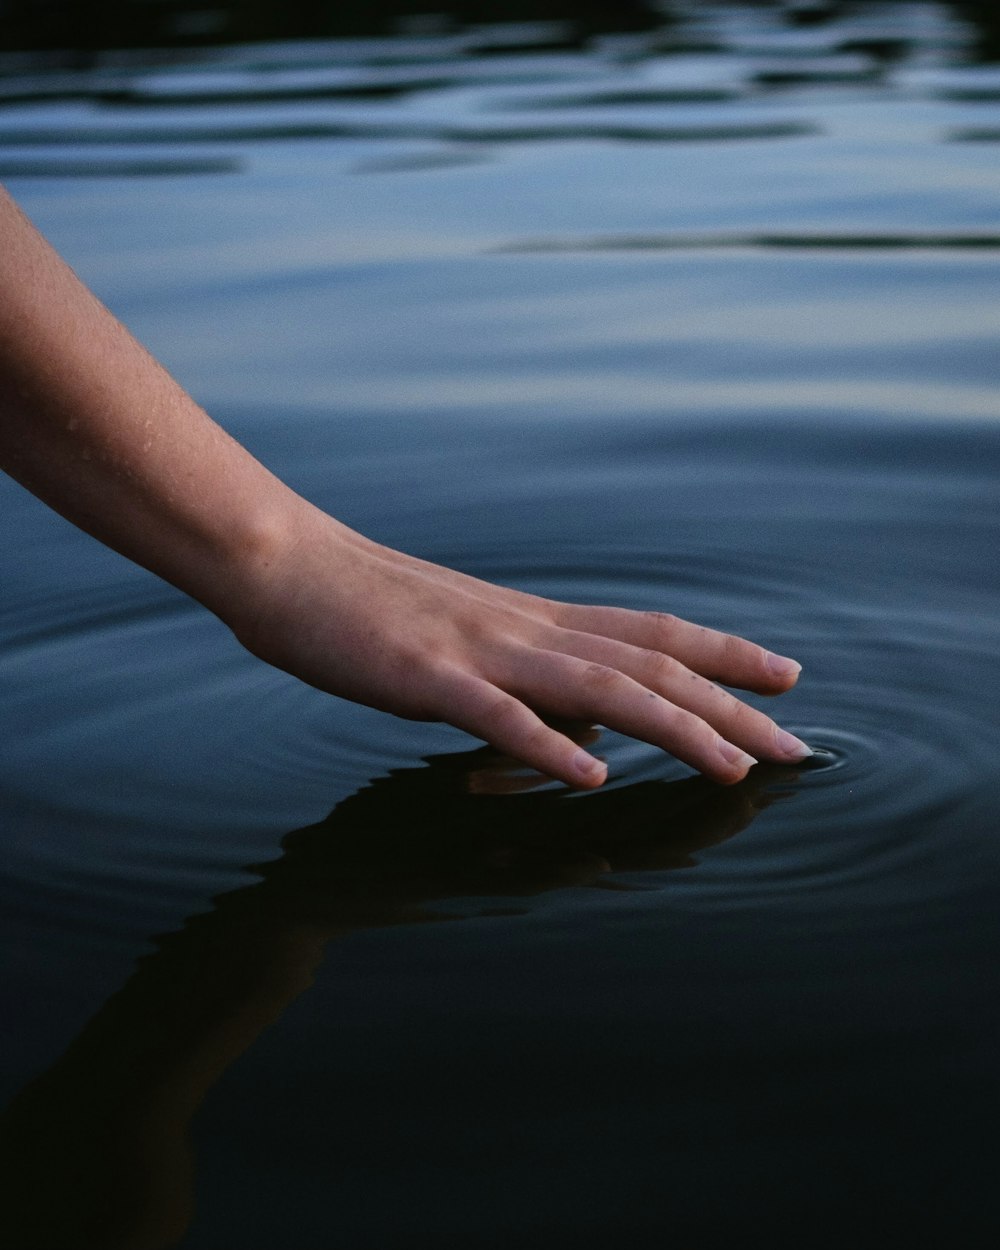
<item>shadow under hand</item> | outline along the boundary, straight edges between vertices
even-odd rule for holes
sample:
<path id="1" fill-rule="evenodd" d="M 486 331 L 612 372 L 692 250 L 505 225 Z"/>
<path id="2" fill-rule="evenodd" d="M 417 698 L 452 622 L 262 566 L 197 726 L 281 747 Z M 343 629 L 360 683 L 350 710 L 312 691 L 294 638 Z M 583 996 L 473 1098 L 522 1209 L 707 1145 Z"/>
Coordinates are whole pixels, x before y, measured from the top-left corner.
<path id="1" fill-rule="evenodd" d="M 190 918 L 181 930 L 159 939 L 122 989 L 109 999 L 55 1064 L 18 1094 L 0 1120 L 0 1163 L 11 1193 L 0 1214 L 4 1243 L 22 1250 L 152 1250 L 176 1244 L 192 1218 L 192 1166 L 187 1139 L 188 1125 L 207 1092 L 232 1061 L 309 985 L 329 939 L 359 929 L 441 919 L 434 906 L 446 900 L 517 898 L 571 885 L 601 885 L 609 871 L 687 867 L 697 851 L 740 832 L 778 795 L 765 793 L 769 782 L 794 780 L 795 770 L 757 767 L 741 784 L 724 789 L 698 776 L 670 783 L 648 782 L 581 795 L 537 789 L 544 782 L 486 749 L 428 759 L 426 768 L 396 770 L 351 796 L 320 822 L 286 835 L 281 858 L 250 868 L 261 880 L 218 897 L 211 912 Z"/>

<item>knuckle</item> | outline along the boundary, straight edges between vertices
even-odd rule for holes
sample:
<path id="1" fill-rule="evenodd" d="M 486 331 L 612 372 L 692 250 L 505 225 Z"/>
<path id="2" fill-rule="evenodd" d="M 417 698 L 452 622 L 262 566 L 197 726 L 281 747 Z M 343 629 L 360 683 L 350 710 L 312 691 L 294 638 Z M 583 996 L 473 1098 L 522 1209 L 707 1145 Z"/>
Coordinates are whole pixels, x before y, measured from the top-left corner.
<path id="1" fill-rule="evenodd" d="M 685 672 L 685 666 L 672 656 L 664 654 L 653 649 L 644 649 L 641 653 L 644 671 L 656 684 L 666 686 L 670 684 Z"/>
<path id="2" fill-rule="evenodd" d="M 541 750 L 539 725 L 530 714 L 525 715 L 527 710 L 514 699 L 496 699 L 486 708 L 480 727 L 474 732 L 503 754 L 524 761 L 537 763 Z"/>
<path id="3" fill-rule="evenodd" d="M 594 662 L 586 662 L 582 675 L 587 688 L 598 693 L 609 693 L 618 688 L 622 681 L 622 676 L 617 670 L 602 664 Z"/>
<path id="4" fill-rule="evenodd" d="M 653 637 L 667 642 L 675 636 L 679 622 L 678 618 L 671 614 L 653 610 L 643 611 L 643 618 Z"/>
<path id="5" fill-rule="evenodd" d="M 695 713 L 685 712 L 684 723 L 684 729 L 691 739 L 700 748 L 706 750 L 715 744 L 716 732 L 708 722 Z"/>
<path id="6" fill-rule="evenodd" d="M 555 626 L 559 624 L 562 605 L 552 600 L 524 592 L 520 592 L 524 594 L 524 608 L 536 616 L 540 622 L 547 626 Z"/>
<path id="7" fill-rule="evenodd" d="M 512 696 L 505 695 L 494 698 L 485 709 L 480 736 L 503 752 L 520 759 L 536 759 L 543 751 L 547 728 L 527 707 Z"/>
<path id="8" fill-rule="evenodd" d="M 745 659 L 747 644 L 744 640 L 737 636 L 729 633 L 723 633 L 721 637 L 721 652 L 723 659 L 727 662 L 737 662 Z"/>
<path id="9" fill-rule="evenodd" d="M 755 709 L 733 696 L 729 695 L 729 703 L 727 707 L 732 723 L 741 731 L 756 731 L 770 723 L 766 717 Z"/>
<path id="10" fill-rule="evenodd" d="M 533 720 L 530 724 L 522 725 L 519 736 L 520 755 L 529 757 L 536 762 L 542 761 L 555 755 L 554 744 L 557 740 L 557 735 L 543 722 L 539 720 Z"/>
<path id="11" fill-rule="evenodd" d="M 513 696 L 505 693 L 499 693 L 491 698 L 484 710 L 484 719 L 498 735 L 505 738 L 513 732 L 522 730 L 524 715 L 523 705 Z"/>
<path id="12" fill-rule="evenodd" d="M 718 735 L 713 726 L 696 714 L 679 708 L 670 723 L 670 735 L 677 743 L 679 751 L 691 762 L 701 764 L 714 759 Z"/>
<path id="13" fill-rule="evenodd" d="M 695 741 L 705 726 L 705 722 L 695 713 L 685 708 L 663 700 L 658 709 L 658 714 L 672 738 L 689 743 Z"/>

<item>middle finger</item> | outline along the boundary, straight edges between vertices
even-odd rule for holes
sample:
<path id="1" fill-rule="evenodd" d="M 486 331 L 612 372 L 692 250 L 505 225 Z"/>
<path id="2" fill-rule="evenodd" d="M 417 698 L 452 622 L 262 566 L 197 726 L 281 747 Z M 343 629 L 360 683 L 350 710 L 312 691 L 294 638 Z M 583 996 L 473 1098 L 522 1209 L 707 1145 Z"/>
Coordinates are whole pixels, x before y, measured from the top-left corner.
<path id="1" fill-rule="evenodd" d="M 725 738 L 757 758 L 782 763 L 800 761 L 813 753 L 809 746 L 779 726 L 769 717 L 670 656 L 600 636 L 562 629 L 556 638 L 548 641 L 548 646 L 585 660 L 616 669 L 664 698 L 703 719 Z"/>

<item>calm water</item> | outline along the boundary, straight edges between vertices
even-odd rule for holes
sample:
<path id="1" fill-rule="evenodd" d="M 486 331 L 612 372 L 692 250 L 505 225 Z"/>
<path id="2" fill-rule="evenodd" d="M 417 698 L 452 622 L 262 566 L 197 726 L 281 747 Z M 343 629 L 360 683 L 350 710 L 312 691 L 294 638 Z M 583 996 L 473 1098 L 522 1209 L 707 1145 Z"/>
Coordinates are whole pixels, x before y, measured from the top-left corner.
<path id="1" fill-rule="evenodd" d="M 710 786 L 652 748 L 602 733 L 610 785 L 584 797 L 533 780 L 450 728 L 406 723 L 326 698 L 255 662 L 200 608 L 74 531 L 5 479 L 0 484 L 2 979 L 5 1207 L 15 1247 L 409 1250 L 426 1246 L 728 1246 L 751 1229 L 778 1244 L 991 1244 L 1000 1228 L 996 1138 L 1000 879 L 998 725 L 1000 70 L 965 64 L 966 30 L 933 4 L 857 9 L 834 24 L 784 29 L 772 13 L 707 7 L 667 33 L 554 50 L 550 31 L 504 30 L 469 45 L 451 37 L 226 49 L 154 68 L 124 57 L 84 73 L 0 77 L 0 176 L 83 276 L 212 412 L 300 491 L 377 539 L 506 583 L 567 599 L 661 608 L 756 638 L 806 666 L 779 717 L 818 749 L 812 768 L 759 770 L 733 791 Z"/>

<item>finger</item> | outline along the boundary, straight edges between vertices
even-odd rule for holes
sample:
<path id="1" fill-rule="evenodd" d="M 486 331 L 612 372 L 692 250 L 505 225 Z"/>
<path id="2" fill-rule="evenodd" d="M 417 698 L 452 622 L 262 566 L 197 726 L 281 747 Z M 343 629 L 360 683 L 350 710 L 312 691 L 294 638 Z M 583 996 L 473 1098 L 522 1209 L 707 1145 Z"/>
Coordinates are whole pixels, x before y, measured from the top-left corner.
<path id="1" fill-rule="evenodd" d="M 694 672 L 672 656 L 593 635 L 563 630 L 557 638 L 559 650 L 618 670 L 679 707 L 685 708 L 708 723 L 721 735 L 757 758 L 780 763 L 796 763 L 813 753 L 808 745 L 778 726 L 772 719 L 706 678 Z"/>
<path id="2" fill-rule="evenodd" d="M 515 662 L 506 684 L 524 703 L 556 715 L 590 719 L 635 738 L 657 745 L 715 780 L 728 784 L 740 780 L 757 760 L 720 735 L 709 723 L 694 713 L 675 704 L 615 668 L 554 651 L 526 649 Z"/>
<path id="3" fill-rule="evenodd" d="M 535 770 L 525 770 L 524 762 L 511 756 L 494 751 L 487 747 L 474 754 L 488 761 L 479 767 L 469 770 L 465 776 L 465 785 L 468 792 L 476 794 L 501 794 L 526 792 L 547 784 L 552 778 Z M 566 722 L 555 727 L 565 734 L 580 746 L 588 746 L 600 739 L 600 732 L 592 726 Z"/>
<path id="4" fill-rule="evenodd" d="M 570 738 L 549 726 L 533 711 L 517 698 L 487 681 L 458 670 L 453 670 L 441 675 L 439 693 L 442 719 L 486 741 L 505 754 L 513 756 L 548 776 L 580 788 L 593 788 L 602 784 L 607 777 L 607 766 L 586 751 Z"/>
<path id="5" fill-rule="evenodd" d="M 793 686 L 802 668 L 796 661 L 770 652 L 743 638 L 704 627 L 665 613 L 614 608 L 561 605 L 558 615 L 559 624 L 575 630 L 604 636 L 638 647 L 673 656 L 691 670 L 715 681 L 764 694 L 779 693 Z"/>

